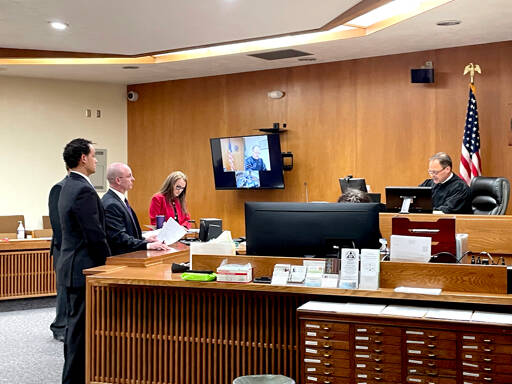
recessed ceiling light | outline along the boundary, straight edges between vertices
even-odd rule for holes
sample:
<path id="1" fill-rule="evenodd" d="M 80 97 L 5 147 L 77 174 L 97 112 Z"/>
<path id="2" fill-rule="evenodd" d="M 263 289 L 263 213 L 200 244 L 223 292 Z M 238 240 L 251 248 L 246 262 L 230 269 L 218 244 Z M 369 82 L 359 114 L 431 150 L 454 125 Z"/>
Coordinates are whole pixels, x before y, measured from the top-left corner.
<path id="1" fill-rule="evenodd" d="M 61 22 L 56 21 L 52 21 L 48 23 L 50 23 L 51 27 L 57 30 L 64 30 L 68 28 L 69 26 L 68 24 Z"/>
<path id="2" fill-rule="evenodd" d="M 456 25 L 461 24 L 461 21 L 459 20 L 443 20 L 445 21 L 440 21 L 436 23 L 436 25 L 441 26 L 452 26 Z"/>
<path id="3" fill-rule="evenodd" d="M 132 70 L 135 69 L 139 69 L 139 66 L 123 66 L 122 69 Z"/>

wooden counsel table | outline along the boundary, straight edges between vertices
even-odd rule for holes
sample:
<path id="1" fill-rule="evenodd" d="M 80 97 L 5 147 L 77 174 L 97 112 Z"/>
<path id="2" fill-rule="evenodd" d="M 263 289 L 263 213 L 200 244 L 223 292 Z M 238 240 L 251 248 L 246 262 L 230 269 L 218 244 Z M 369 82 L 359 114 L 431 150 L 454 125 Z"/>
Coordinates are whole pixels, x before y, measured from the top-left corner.
<path id="1" fill-rule="evenodd" d="M 51 296 L 56 294 L 56 286 L 55 273 L 53 267 L 53 257 L 50 256 L 49 251 L 51 241 L 48 239 L 26 239 L 24 240 L 12 239 L 0 241 L 0 300 L 32 297 Z"/>
<path id="2" fill-rule="evenodd" d="M 273 286 L 262 284 L 205 283 L 185 281 L 172 272 L 168 261 L 150 265 L 132 266 L 110 265 L 88 270 L 86 310 L 86 383 L 231 383 L 235 377 L 244 375 L 270 373 L 287 375 L 300 382 L 301 375 L 300 344 L 301 339 L 297 308 L 307 301 L 402 303 L 408 305 L 421 303 L 428 306 L 474 309 L 481 308 L 507 312 L 512 304 L 512 298 L 507 293 L 507 267 L 501 266 L 419 264 L 385 262 L 381 264 L 381 289 L 373 291 L 283 286 Z M 266 275 L 274 263 L 302 264 L 304 259 L 239 256 L 193 255 L 192 264 L 193 269 L 215 269 L 226 257 L 230 263 L 252 262 L 255 276 Z M 394 292 L 393 288 L 400 285 L 443 288 L 441 295 L 425 295 Z"/>

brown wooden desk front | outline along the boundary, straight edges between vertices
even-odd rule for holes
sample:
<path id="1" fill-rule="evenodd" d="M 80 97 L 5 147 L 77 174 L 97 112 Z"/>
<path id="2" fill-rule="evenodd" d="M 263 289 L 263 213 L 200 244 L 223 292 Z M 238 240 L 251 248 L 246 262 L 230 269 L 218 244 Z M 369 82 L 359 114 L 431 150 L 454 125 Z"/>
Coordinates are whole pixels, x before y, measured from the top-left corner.
<path id="1" fill-rule="evenodd" d="M 53 269 L 53 257 L 49 256 L 50 240 L 44 239 L 34 239 L 30 240 L 18 240 L 0 241 L 0 300 L 45 296 L 51 296 L 56 294 L 56 286 L 55 273 Z"/>
<path id="2" fill-rule="evenodd" d="M 300 331 L 296 308 L 308 300 L 411 303 L 422 302 L 426 305 L 476 308 L 483 305 L 494 308 L 507 308 L 512 306 L 512 298 L 505 293 L 444 292 L 440 295 L 419 295 L 394 292 L 392 288 L 384 288 L 377 291 L 367 291 L 245 284 L 187 282 L 172 274 L 170 265 L 162 263 L 146 267 L 107 266 L 107 270 L 90 270 L 87 280 L 87 348 L 86 355 L 88 383 L 231 383 L 234 378 L 242 375 L 268 373 L 278 373 L 300 380 Z M 463 286 L 478 280 L 503 280 L 505 267 L 460 266 L 452 265 L 437 274 Z M 474 273 L 463 274 L 453 273 L 456 267 L 472 268 Z M 199 265 L 208 265 L 213 256 L 205 255 Z M 383 269 L 399 269 L 399 264 L 390 262 Z M 411 275 L 410 268 L 401 274 L 405 280 Z M 480 287 L 492 287 L 488 281 L 480 283 Z M 401 284 L 395 278 L 391 284 Z M 500 284 L 499 291 L 507 288 Z M 258 260 L 254 258 L 254 265 L 258 265 Z M 432 280 L 432 284 L 437 284 L 439 280 Z M 417 264 L 421 270 L 426 266 Z"/>
<path id="3" fill-rule="evenodd" d="M 434 221 L 441 217 L 445 217 L 452 216 L 456 217 L 456 233 L 468 233 L 468 240 L 469 250 L 473 252 L 488 252 L 492 255 L 512 255 L 512 216 L 505 215 L 501 216 L 473 215 L 455 215 L 421 214 L 410 214 L 404 216 L 416 221 Z M 391 223 L 392 217 L 398 215 L 394 213 L 380 213 L 380 229 L 383 237 L 389 240 L 391 233 Z"/>

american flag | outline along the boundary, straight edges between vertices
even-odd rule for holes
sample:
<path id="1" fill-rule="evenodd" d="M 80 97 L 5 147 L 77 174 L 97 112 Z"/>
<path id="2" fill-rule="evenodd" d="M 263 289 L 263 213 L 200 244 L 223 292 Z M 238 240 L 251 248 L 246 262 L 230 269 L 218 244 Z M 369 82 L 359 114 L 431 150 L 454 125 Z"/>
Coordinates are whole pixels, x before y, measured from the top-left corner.
<path id="1" fill-rule="evenodd" d="M 460 177 L 469 185 L 473 178 L 481 175 L 480 139 L 478 118 L 477 105 L 475 95 L 475 86 L 470 84 L 469 96 L 465 126 L 461 152 L 460 169 Z"/>

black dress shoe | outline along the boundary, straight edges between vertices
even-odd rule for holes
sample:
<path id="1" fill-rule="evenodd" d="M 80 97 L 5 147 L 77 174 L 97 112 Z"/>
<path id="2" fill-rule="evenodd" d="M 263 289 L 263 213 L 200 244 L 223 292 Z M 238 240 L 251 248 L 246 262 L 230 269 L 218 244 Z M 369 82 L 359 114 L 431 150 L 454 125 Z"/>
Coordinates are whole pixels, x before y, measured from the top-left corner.
<path id="1" fill-rule="evenodd" d="M 64 342 L 65 337 L 64 336 L 63 334 L 56 334 L 54 333 L 53 335 L 54 339 L 58 340 L 59 341 Z"/>

